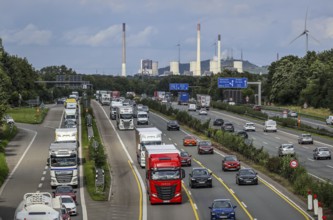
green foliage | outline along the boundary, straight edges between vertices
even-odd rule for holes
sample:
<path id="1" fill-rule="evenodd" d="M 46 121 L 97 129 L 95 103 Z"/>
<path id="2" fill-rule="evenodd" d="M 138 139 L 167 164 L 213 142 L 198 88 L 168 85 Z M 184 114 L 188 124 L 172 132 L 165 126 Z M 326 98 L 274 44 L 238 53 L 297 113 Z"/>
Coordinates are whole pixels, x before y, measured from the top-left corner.
<path id="1" fill-rule="evenodd" d="M 12 108 L 7 111 L 8 114 L 12 116 L 15 122 L 33 124 L 38 124 L 42 123 L 47 114 L 49 109 L 47 108 L 33 108 L 23 107 L 21 108 Z"/>

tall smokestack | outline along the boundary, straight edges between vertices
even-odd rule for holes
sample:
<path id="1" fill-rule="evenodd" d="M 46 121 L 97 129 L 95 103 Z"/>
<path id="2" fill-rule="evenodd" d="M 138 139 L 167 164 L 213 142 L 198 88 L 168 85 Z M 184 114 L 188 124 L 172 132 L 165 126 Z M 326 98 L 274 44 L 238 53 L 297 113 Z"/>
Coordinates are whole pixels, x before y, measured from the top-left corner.
<path id="1" fill-rule="evenodd" d="M 218 73 L 222 72 L 221 71 L 221 36 L 219 33 L 218 38 L 218 43 L 217 48 L 218 46 L 217 58 L 217 60 L 218 64 L 217 62 Z"/>
<path id="2" fill-rule="evenodd" d="M 124 77 L 126 77 L 126 48 L 125 33 L 125 23 L 123 23 L 122 28 L 123 28 L 122 32 L 123 30 L 122 45 L 122 74 L 120 74 Z"/>
<path id="3" fill-rule="evenodd" d="M 201 76 L 201 66 L 200 51 L 200 22 L 197 26 L 197 54 L 196 67 L 196 71 L 195 76 Z"/>

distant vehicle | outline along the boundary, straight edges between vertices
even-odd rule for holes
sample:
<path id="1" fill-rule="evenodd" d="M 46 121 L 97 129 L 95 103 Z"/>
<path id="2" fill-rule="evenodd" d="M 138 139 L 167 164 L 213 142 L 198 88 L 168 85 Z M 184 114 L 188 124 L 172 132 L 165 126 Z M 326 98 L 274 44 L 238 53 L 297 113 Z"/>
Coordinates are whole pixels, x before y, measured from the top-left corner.
<path id="1" fill-rule="evenodd" d="M 234 127 L 232 123 L 228 122 L 226 123 L 224 123 L 221 128 L 223 131 L 232 132 L 234 132 Z"/>
<path id="2" fill-rule="evenodd" d="M 281 156 L 289 155 L 294 156 L 295 154 L 295 150 L 293 144 L 281 144 L 279 148 L 278 149 L 278 156 L 282 157 Z"/>
<path id="3" fill-rule="evenodd" d="M 298 144 L 307 144 L 305 143 L 309 144 L 313 144 L 313 139 L 311 135 L 312 134 L 301 134 L 298 138 Z"/>
<path id="4" fill-rule="evenodd" d="M 206 109 L 202 108 L 199 110 L 199 115 L 207 115 L 208 114 Z"/>
<path id="5" fill-rule="evenodd" d="M 197 143 L 198 153 L 199 154 L 214 154 L 214 147 L 213 147 L 211 142 L 209 141 L 200 141 Z"/>
<path id="6" fill-rule="evenodd" d="M 333 123 L 333 116 L 328 116 L 326 119 L 326 124 L 328 125 L 332 125 Z"/>
<path id="7" fill-rule="evenodd" d="M 251 184 L 258 185 L 258 181 L 257 172 L 256 172 L 251 168 L 241 168 L 236 175 L 236 184 L 240 185 L 243 184 Z"/>
<path id="8" fill-rule="evenodd" d="M 149 124 L 148 113 L 144 111 L 140 111 L 138 112 L 137 113 L 137 117 L 136 115 L 137 121 L 137 125 L 143 124 L 147 125 Z"/>
<path id="9" fill-rule="evenodd" d="M 313 150 L 313 157 L 315 160 L 322 159 L 327 159 L 331 160 L 331 151 L 326 147 L 317 147 L 317 148 Z"/>
<path id="10" fill-rule="evenodd" d="M 72 120 L 65 120 L 65 124 L 64 122 L 65 126 L 65 128 L 76 128 L 77 127 L 76 123 Z"/>
<path id="11" fill-rule="evenodd" d="M 181 161 L 182 166 L 191 166 L 191 160 L 192 154 L 191 156 L 188 152 L 184 151 L 180 151 L 180 155 Z"/>
<path id="12" fill-rule="evenodd" d="M 63 195 L 61 196 L 60 196 L 62 203 L 66 208 L 68 211 L 70 215 L 77 215 L 77 210 L 76 203 L 71 196 L 67 195 Z"/>
<path id="13" fill-rule="evenodd" d="M 233 101 L 229 101 L 228 104 L 231 105 L 235 105 L 237 104 Z"/>
<path id="14" fill-rule="evenodd" d="M 197 141 L 195 137 L 190 135 L 186 136 L 183 138 L 183 146 L 195 146 L 197 145 Z"/>
<path id="15" fill-rule="evenodd" d="M 295 117 L 293 118 L 298 117 L 298 113 L 294 111 L 290 110 L 289 112 L 288 110 L 288 116 L 291 117 Z"/>
<path id="16" fill-rule="evenodd" d="M 141 110 L 146 112 L 149 113 L 149 107 L 145 105 L 144 106 L 143 105 Z"/>
<path id="17" fill-rule="evenodd" d="M 66 98 L 64 97 L 62 98 L 58 98 L 57 100 L 57 104 L 65 104 Z"/>
<path id="18" fill-rule="evenodd" d="M 162 99 L 161 103 L 164 104 L 168 103 L 168 100 L 166 99 Z"/>
<path id="19" fill-rule="evenodd" d="M 189 175 L 189 184 L 190 188 L 198 187 L 202 186 L 207 187 L 212 187 L 212 176 L 211 178 L 212 173 L 208 171 L 208 169 L 200 167 L 194 167 L 196 168 L 192 168 L 192 170 Z"/>
<path id="20" fill-rule="evenodd" d="M 276 121 L 270 119 L 266 121 L 265 120 L 264 127 L 264 132 L 273 131 L 273 132 L 277 132 L 277 125 Z"/>
<path id="21" fill-rule="evenodd" d="M 235 155 L 227 155 L 223 158 L 222 163 L 222 169 L 223 171 L 230 170 L 238 170 L 242 167 L 241 166 L 240 162 Z"/>
<path id="22" fill-rule="evenodd" d="M 196 104 L 195 104 L 191 103 L 193 104 L 188 104 L 188 111 L 196 111 Z"/>
<path id="23" fill-rule="evenodd" d="M 73 186 L 58 186 L 54 192 L 53 193 L 53 197 L 65 195 L 68 195 L 72 197 L 72 198 L 75 202 L 76 204 L 76 191 L 71 187 Z"/>
<path id="24" fill-rule="evenodd" d="M 237 206 L 232 205 L 231 201 L 228 199 L 215 199 L 210 207 L 209 206 L 210 212 L 210 218 L 213 219 L 236 219 L 235 209 Z"/>
<path id="25" fill-rule="evenodd" d="M 168 121 L 167 124 L 167 129 L 168 131 L 173 130 L 180 130 L 180 127 L 177 121 L 175 120 L 170 120 L 172 121 Z"/>
<path id="26" fill-rule="evenodd" d="M 3 121 L 8 124 L 15 124 L 15 122 L 13 118 L 9 115 L 5 115 L 3 118 Z"/>
<path id="27" fill-rule="evenodd" d="M 244 126 L 244 130 L 247 131 L 256 131 L 255 124 L 251 122 L 247 122 Z"/>
<path id="28" fill-rule="evenodd" d="M 248 139 L 248 135 L 246 131 L 242 130 L 240 131 L 236 131 L 235 134 L 236 135 L 245 139 Z"/>
<path id="29" fill-rule="evenodd" d="M 70 215 L 68 211 L 64 205 L 63 204 L 61 209 L 62 219 L 65 220 L 71 220 Z"/>
<path id="30" fill-rule="evenodd" d="M 206 108 L 206 110 L 209 110 L 210 106 L 211 97 L 210 95 L 198 94 L 197 95 L 197 109 Z"/>
<path id="31" fill-rule="evenodd" d="M 262 109 L 263 108 L 259 105 L 254 105 L 253 108 L 253 110 L 257 111 L 261 111 Z"/>
<path id="32" fill-rule="evenodd" d="M 222 126 L 224 124 L 224 120 L 220 118 L 218 118 L 214 120 L 213 125 L 214 126 Z"/>
<path id="33" fill-rule="evenodd" d="M 189 101 L 190 96 L 188 92 L 178 92 L 178 105 L 187 105 Z"/>

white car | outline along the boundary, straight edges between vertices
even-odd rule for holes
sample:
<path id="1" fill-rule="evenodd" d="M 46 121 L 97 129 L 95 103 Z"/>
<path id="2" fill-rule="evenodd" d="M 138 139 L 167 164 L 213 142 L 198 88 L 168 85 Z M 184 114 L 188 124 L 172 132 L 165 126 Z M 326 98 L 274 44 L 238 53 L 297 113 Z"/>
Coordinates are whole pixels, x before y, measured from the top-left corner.
<path id="1" fill-rule="evenodd" d="M 8 124 L 15 124 L 15 122 L 13 118 L 9 115 L 5 115 L 3 118 L 3 121 L 7 123 Z"/>
<path id="2" fill-rule="evenodd" d="M 193 103 L 189 104 L 188 105 L 188 111 L 196 111 L 196 104 L 191 104 Z"/>
<path id="3" fill-rule="evenodd" d="M 200 109 L 199 114 L 200 115 L 207 115 L 208 114 L 206 109 L 202 109 L 204 108 Z"/>
<path id="4" fill-rule="evenodd" d="M 245 131 L 256 131 L 256 129 L 254 123 L 250 122 L 248 122 L 243 126 Z"/>
<path id="5" fill-rule="evenodd" d="M 61 198 L 62 204 L 65 206 L 68 211 L 70 215 L 77 215 L 77 209 L 76 204 L 72 197 L 68 195 L 62 195 Z"/>

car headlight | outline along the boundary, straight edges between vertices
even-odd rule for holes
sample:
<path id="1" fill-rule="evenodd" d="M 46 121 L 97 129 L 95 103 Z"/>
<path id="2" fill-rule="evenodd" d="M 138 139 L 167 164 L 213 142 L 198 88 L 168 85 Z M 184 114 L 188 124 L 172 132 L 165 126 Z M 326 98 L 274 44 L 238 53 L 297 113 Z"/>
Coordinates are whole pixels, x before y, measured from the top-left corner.
<path id="1" fill-rule="evenodd" d="M 216 213 L 214 212 L 211 213 L 212 215 L 216 215 Z"/>
<path id="2" fill-rule="evenodd" d="M 197 179 L 191 178 L 191 181 L 195 181 Z"/>
<path id="3" fill-rule="evenodd" d="M 256 177 L 258 176 L 254 177 L 255 181 L 258 177 Z"/>
<path id="4" fill-rule="evenodd" d="M 209 176 L 208 180 L 212 180 L 211 176 L 210 178 Z"/>
<path id="5" fill-rule="evenodd" d="M 238 178 L 241 180 L 243 180 L 243 178 L 241 177 Z"/>

